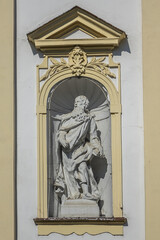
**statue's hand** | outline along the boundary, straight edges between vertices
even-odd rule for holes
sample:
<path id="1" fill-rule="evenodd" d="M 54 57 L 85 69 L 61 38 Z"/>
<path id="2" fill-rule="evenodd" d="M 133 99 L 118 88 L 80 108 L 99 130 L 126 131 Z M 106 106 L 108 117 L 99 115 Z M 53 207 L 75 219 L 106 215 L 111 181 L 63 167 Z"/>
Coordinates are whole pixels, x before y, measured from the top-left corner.
<path id="1" fill-rule="evenodd" d="M 94 148 L 93 151 L 93 155 L 100 157 L 103 157 L 104 156 L 103 152 L 103 148 L 101 147 L 97 148 Z"/>
<path id="2" fill-rule="evenodd" d="M 60 137 L 59 141 L 61 145 L 65 148 L 68 148 L 69 146 L 69 144 L 65 139 L 61 138 Z"/>
<path id="3" fill-rule="evenodd" d="M 99 150 L 96 148 L 94 148 L 92 153 L 93 153 L 94 156 L 99 156 Z"/>

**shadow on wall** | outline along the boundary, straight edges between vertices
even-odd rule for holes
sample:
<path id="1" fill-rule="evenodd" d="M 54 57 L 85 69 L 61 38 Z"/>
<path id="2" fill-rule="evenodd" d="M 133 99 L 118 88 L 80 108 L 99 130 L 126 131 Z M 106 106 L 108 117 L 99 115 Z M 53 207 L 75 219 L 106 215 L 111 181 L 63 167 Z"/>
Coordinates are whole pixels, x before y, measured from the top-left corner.
<path id="1" fill-rule="evenodd" d="M 44 57 L 44 53 L 43 53 L 39 50 L 37 50 L 32 42 L 28 41 L 32 51 L 33 55 L 34 55 L 38 54 L 39 56 L 39 58 L 43 58 Z"/>
<path id="2" fill-rule="evenodd" d="M 105 158 L 94 157 L 91 162 L 91 165 L 94 176 L 97 183 L 98 185 L 100 181 L 100 180 L 105 178 L 105 177 L 107 173 L 108 166 L 107 159 Z M 98 203 L 100 209 L 100 213 L 102 217 L 104 214 L 103 215 L 103 210 L 102 210 L 104 206 L 104 199 L 100 199 Z"/>
<path id="3" fill-rule="evenodd" d="M 113 50 L 113 55 L 116 56 L 121 56 L 122 52 L 126 52 L 131 53 L 128 41 L 128 39 L 123 39 L 125 40 L 122 40 L 121 44 L 120 42 L 120 47 L 115 48 L 114 52 Z"/>
<path id="4" fill-rule="evenodd" d="M 97 183 L 98 184 L 101 178 L 104 178 L 106 173 L 107 173 L 107 168 L 108 166 L 107 159 L 105 158 L 94 157 L 92 160 L 91 164 L 94 176 Z"/>

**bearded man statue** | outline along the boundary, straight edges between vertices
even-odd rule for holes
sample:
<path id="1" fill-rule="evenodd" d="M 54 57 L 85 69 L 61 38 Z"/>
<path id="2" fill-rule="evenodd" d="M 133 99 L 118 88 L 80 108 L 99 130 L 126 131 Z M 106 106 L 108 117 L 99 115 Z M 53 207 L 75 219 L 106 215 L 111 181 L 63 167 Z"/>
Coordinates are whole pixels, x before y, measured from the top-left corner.
<path id="1" fill-rule="evenodd" d="M 82 95 L 75 98 L 74 107 L 73 111 L 67 114 L 62 115 L 60 124 L 57 133 L 57 137 L 59 144 L 60 158 L 59 167 L 55 183 L 54 182 L 56 192 L 61 199 L 83 199 L 94 200 L 98 201 L 100 198 L 96 180 L 95 180 L 91 166 L 91 162 L 94 156 L 103 157 L 103 152 L 100 139 L 97 133 L 97 127 L 94 115 L 90 113 L 88 109 L 89 101 L 85 96 Z"/>

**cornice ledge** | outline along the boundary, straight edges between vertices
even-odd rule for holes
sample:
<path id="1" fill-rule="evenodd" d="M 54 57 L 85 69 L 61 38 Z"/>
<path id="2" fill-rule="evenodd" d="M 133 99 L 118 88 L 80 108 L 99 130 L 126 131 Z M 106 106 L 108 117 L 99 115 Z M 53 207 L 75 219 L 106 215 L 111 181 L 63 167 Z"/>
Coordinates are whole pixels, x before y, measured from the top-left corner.
<path id="1" fill-rule="evenodd" d="M 121 41 L 126 38 L 125 32 L 115 27 L 92 14 L 83 9 L 79 8 L 80 7 L 76 7 L 63 14 L 40 27 L 27 35 L 29 41 L 33 43 L 37 49 L 48 55 L 49 54 L 58 51 L 62 48 L 69 52 L 70 47 L 79 46 L 83 47 L 87 47 L 86 51 L 90 48 L 94 47 L 97 52 L 100 46 L 102 53 L 102 48 L 106 51 L 112 51 L 116 47 L 118 47 Z M 93 37 L 89 39 L 83 38 L 85 39 L 64 39 L 64 36 L 78 30 L 80 30 Z"/>
<path id="2" fill-rule="evenodd" d="M 36 225 L 80 225 L 100 225 L 123 225 L 127 224 L 127 220 L 125 217 L 107 218 L 103 217 L 95 218 L 82 218 L 76 217 L 78 218 L 37 218 L 33 219 Z"/>

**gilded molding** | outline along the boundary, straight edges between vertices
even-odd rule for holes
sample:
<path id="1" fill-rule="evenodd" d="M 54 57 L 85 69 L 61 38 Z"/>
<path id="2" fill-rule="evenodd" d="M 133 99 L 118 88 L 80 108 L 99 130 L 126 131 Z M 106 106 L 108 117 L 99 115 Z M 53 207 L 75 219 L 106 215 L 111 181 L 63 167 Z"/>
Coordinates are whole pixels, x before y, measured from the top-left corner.
<path id="1" fill-rule="evenodd" d="M 115 235 L 122 236 L 123 234 L 123 226 L 117 225 L 93 225 L 87 224 L 85 225 L 64 225 L 38 225 L 38 235 L 45 236 L 50 234 L 54 232 L 55 233 L 59 233 L 65 235 L 69 235 L 73 233 L 77 234 L 78 235 L 82 235 L 86 233 L 90 234 L 91 235 L 95 235 L 105 233 L 109 233 L 113 235 L 114 237 Z"/>
<path id="2" fill-rule="evenodd" d="M 60 59 L 60 62 L 55 59 L 51 57 L 50 58 L 50 62 L 51 60 L 52 64 L 46 72 L 40 79 L 40 81 L 46 80 L 48 77 L 52 77 L 55 73 L 60 72 L 66 69 L 71 69 L 73 75 L 78 76 L 83 75 L 81 74 L 86 72 L 85 71 L 87 68 L 96 71 L 100 72 L 103 74 L 112 78 L 116 78 L 115 74 L 110 72 L 109 67 L 110 66 L 105 63 L 102 62 L 107 58 L 105 57 L 101 57 L 97 59 L 96 57 L 92 57 L 92 59 L 88 63 L 87 55 L 81 48 L 77 46 L 69 53 L 68 62 L 63 58 Z"/>
<path id="3" fill-rule="evenodd" d="M 79 47 L 75 47 L 69 54 L 68 63 L 69 61 L 69 66 L 71 69 L 73 74 L 77 76 L 79 76 L 83 73 L 85 72 L 85 68 L 87 67 L 87 56 L 85 52 Z"/>

